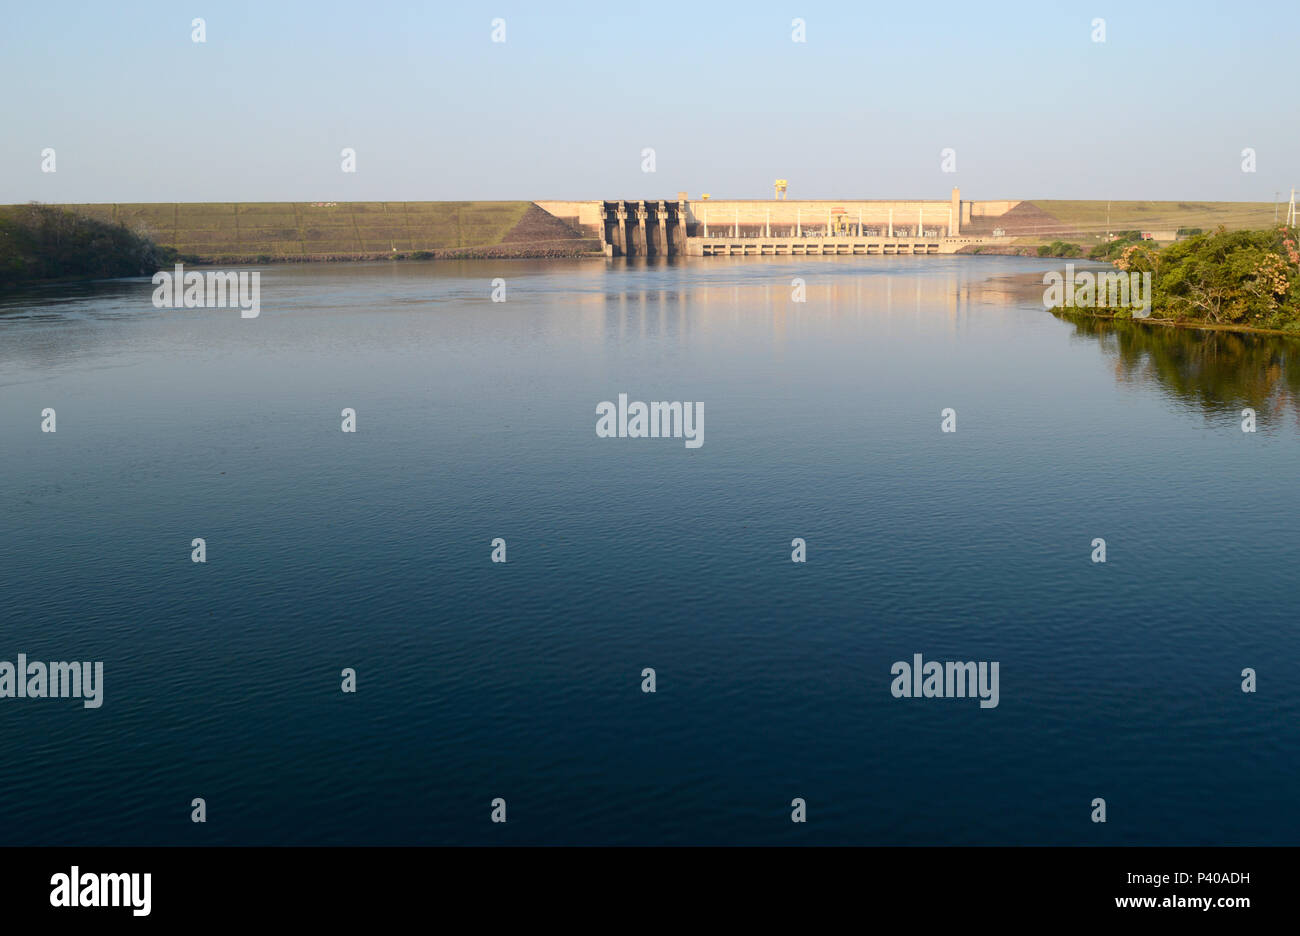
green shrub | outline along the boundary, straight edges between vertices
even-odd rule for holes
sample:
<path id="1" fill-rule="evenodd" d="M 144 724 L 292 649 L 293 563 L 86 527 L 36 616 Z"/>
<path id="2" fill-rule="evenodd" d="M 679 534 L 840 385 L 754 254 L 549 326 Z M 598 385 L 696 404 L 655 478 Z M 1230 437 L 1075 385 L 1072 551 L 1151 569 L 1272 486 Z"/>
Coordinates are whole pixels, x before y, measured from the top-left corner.
<path id="1" fill-rule="evenodd" d="M 91 218 L 63 209 L 34 203 L 0 211 L 0 282 L 13 282 L 60 279 L 90 279 L 150 275 L 171 262 L 173 253 L 162 252 L 150 238 L 124 225 Z"/>
<path id="2" fill-rule="evenodd" d="M 1078 258 L 1083 256 L 1083 250 L 1079 245 L 1072 242 L 1057 240 L 1047 245 L 1040 245 L 1037 249 L 1038 257 Z"/>
<path id="3" fill-rule="evenodd" d="M 1113 249 L 1110 258 L 1120 271 L 1152 274 L 1152 319 L 1170 321 L 1300 331 L 1300 252 L 1295 231 L 1286 228 L 1258 231 L 1229 231 L 1222 227 L 1210 234 L 1198 233 L 1160 248 L 1148 241 L 1126 237 L 1103 246 Z"/>

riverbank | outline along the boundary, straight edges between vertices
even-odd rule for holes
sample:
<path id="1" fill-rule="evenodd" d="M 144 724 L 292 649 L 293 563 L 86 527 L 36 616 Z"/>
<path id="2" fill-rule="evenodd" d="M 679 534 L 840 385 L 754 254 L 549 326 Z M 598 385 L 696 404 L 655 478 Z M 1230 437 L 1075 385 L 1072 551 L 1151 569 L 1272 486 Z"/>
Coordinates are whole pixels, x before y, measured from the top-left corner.
<path id="1" fill-rule="evenodd" d="M 956 251 L 954 255 L 977 256 L 1007 256 L 1036 257 L 1040 256 L 1035 247 L 1029 246 L 1001 245 L 967 245 Z"/>
<path id="2" fill-rule="evenodd" d="M 1065 321 L 1087 320 L 1125 322 L 1146 326 L 1155 326 L 1178 330 L 1214 332 L 1276 336 L 1300 339 L 1300 330 L 1289 330 L 1241 325 L 1220 324 L 1148 318 L 1135 318 L 1129 315 L 1104 314 L 1099 310 L 1064 309 L 1059 306 L 1048 309 L 1054 316 Z"/>
<path id="3" fill-rule="evenodd" d="M 234 255 L 217 258 L 189 257 L 187 262 L 197 265 L 244 265 L 333 263 L 348 262 L 371 262 L 383 260 L 405 261 L 503 259 L 556 259 L 603 258 L 604 254 L 598 248 L 592 249 L 587 242 L 557 241 L 528 244 L 407 251 L 275 256 L 263 255 Z"/>
<path id="4" fill-rule="evenodd" d="M 1300 336 L 1300 253 L 1295 230 L 1281 227 L 1257 231 L 1228 231 L 1221 228 L 1209 234 L 1201 233 L 1162 247 L 1139 243 L 1125 245 L 1112 264 L 1123 278 L 1146 281 L 1146 316 L 1135 317 L 1136 296 L 1128 307 L 1100 303 L 1101 291 L 1088 283 L 1080 283 L 1085 292 L 1067 311 L 1059 306 L 1050 307 L 1054 314 L 1130 320 L 1148 325 Z"/>
<path id="5" fill-rule="evenodd" d="M 1135 318 L 1127 312 L 1119 314 L 1108 309 L 1049 306 L 1044 303 L 1045 310 L 1062 320 L 1071 322 L 1096 321 L 1128 322 L 1135 325 L 1150 326 L 1179 330 L 1249 334 L 1300 338 L 1300 329 L 1294 330 L 1238 324 L 1227 324 L 1153 317 Z M 996 298 L 1015 303 L 1042 302 L 1047 285 L 1042 281 L 1045 274 L 1035 273 L 998 274 L 971 286 L 972 290 L 984 298 Z M 1114 269 L 1113 265 L 1082 261 L 1076 264 L 1078 270 L 1110 271 Z"/>

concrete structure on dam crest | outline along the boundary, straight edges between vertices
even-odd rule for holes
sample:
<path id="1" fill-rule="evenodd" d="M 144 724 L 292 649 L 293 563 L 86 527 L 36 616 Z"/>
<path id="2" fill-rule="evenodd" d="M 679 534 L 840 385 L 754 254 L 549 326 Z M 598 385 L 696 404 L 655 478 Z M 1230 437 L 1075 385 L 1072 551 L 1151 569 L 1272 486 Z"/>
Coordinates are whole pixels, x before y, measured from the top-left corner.
<path id="1" fill-rule="evenodd" d="M 964 201 L 955 187 L 949 200 L 691 200 L 683 196 L 673 200 L 538 201 L 542 209 L 599 240 L 607 256 L 830 254 L 927 254 L 954 253 L 966 246 L 1010 242 L 995 226 L 997 218 L 1019 205 L 1020 201 Z"/>

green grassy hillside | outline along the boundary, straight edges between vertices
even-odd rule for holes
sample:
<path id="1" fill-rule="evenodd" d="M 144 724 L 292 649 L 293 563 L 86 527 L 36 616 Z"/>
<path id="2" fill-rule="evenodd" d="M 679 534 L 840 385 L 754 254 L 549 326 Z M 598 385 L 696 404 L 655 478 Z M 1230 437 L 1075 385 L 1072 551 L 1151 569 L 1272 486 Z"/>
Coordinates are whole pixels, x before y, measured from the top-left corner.
<path id="1" fill-rule="evenodd" d="M 264 257 L 275 259 L 372 254 L 497 246 L 524 216 L 531 203 L 519 201 L 503 202 L 459 202 L 343 202 L 314 205 L 310 203 L 152 203 L 65 205 L 61 207 L 95 218 L 123 223 L 152 237 L 158 244 L 209 260 Z"/>
<path id="2" fill-rule="evenodd" d="M 1162 201 L 1115 201 L 1109 203 L 1109 230 L 1176 230 L 1180 228 L 1201 228 L 1209 232 L 1221 224 L 1230 230 L 1244 229 L 1259 230 L 1274 226 L 1275 205 L 1270 202 L 1184 202 Z M 1034 199 L 1033 204 L 1066 225 L 1084 233 L 1106 233 L 1108 204 L 1105 200 L 1075 201 Z M 1282 204 L 1277 212 L 1278 224 L 1285 218 L 1286 204 Z"/>

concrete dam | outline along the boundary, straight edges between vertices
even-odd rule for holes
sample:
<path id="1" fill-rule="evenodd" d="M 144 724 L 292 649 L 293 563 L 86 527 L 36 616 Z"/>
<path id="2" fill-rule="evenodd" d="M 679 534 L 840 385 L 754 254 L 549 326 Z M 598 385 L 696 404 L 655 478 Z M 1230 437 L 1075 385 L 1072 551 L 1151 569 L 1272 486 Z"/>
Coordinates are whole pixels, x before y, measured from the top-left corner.
<path id="1" fill-rule="evenodd" d="M 633 257 L 828 254 L 951 254 L 968 245 L 1010 242 L 996 226 L 996 219 L 1016 207 L 1020 201 L 967 201 L 955 187 L 947 200 L 691 200 L 682 193 L 674 200 L 538 201 L 536 205 L 599 241 L 607 257 Z"/>

